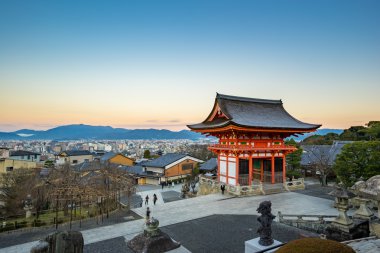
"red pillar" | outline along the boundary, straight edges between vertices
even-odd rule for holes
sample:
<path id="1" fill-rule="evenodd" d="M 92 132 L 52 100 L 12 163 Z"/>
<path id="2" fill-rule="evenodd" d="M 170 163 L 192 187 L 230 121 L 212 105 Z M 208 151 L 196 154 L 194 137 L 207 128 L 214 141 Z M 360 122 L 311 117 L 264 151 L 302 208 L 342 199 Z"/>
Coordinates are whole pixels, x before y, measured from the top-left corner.
<path id="1" fill-rule="evenodd" d="M 283 165 L 282 163 L 283 169 L 283 182 L 286 182 L 286 156 L 284 152 L 283 154 Z"/>
<path id="2" fill-rule="evenodd" d="M 274 184 L 275 182 L 275 164 L 274 153 L 272 153 L 271 162 L 271 183 Z"/>
<path id="3" fill-rule="evenodd" d="M 249 180 L 248 184 L 250 185 L 252 184 L 252 180 L 253 166 L 252 167 L 253 161 L 252 155 L 250 152 L 249 157 Z"/>
<path id="4" fill-rule="evenodd" d="M 261 182 L 264 182 L 264 172 L 263 159 L 260 159 L 260 168 L 261 178 Z"/>
<path id="5" fill-rule="evenodd" d="M 239 154 L 236 154 L 236 185 L 240 184 L 239 183 Z"/>
<path id="6" fill-rule="evenodd" d="M 220 153 L 218 153 L 218 182 L 220 182 Z"/>
<path id="7" fill-rule="evenodd" d="M 228 162 L 229 153 L 226 153 L 226 184 L 230 183 L 227 181 L 229 181 L 228 178 L 229 180 L 229 176 L 228 169 L 229 169 Z"/>

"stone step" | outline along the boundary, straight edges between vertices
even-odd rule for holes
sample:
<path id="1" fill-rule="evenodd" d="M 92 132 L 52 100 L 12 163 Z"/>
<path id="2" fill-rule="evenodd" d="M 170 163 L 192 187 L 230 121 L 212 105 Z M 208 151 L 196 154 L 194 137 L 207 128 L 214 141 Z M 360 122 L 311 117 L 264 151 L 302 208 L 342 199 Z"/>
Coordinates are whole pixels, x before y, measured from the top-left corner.
<path id="1" fill-rule="evenodd" d="M 266 195 L 281 193 L 285 192 L 287 191 L 283 188 L 269 188 L 265 189 L 265 188 L 263 189 L 265 194 Z"/>

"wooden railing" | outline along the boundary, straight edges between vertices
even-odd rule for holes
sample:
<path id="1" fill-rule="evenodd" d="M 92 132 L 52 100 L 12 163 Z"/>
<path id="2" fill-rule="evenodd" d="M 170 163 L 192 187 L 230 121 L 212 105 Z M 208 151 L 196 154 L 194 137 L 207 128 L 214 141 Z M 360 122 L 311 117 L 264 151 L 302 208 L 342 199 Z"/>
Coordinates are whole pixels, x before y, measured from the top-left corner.
<path id="1" fill-rule="evenodd" d="M 209 146 L 209 149 L 226 150 L 232 150 L 236 149 L 241 150 L 254 150 L 258 151 L 275 150 L 281 151 L 282 150 L 286 150 L 293 151 L 297 149 L 296 147 L 288 145 L 281 144 L 279 145 L 269 145 L 264 147 L 260 146 L 241 145 L 234 144 L 230 145 L 222 144 L 214 144 Z"/>

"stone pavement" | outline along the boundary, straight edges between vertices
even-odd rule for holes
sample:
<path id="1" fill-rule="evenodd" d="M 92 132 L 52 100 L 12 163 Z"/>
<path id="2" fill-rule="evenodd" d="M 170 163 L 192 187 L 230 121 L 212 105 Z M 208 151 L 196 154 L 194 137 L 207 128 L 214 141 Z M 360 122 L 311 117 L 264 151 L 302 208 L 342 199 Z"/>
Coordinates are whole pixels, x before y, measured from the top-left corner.
<path id="1" fill-rule="evenodd" d="M 159 205 L 154 206 L 150 205 L 151 211 L 151 216 L 156 217 L 160 222 L 160 227 L 201 218 L 215 214 L 246 214 L 248 215 L 257 214 L 256 210 L 260 202 L 267 200 L 272 201 L 272 212 L 276 215 L 278 211 L 287 214 L 291 213 L 296 214 L 336 215 L 337 211 L 332 207 L 333 201 L 292 192 L 288 192 L 278 194 L 263 196 L 256 196 L 240 198 L 232 198 L 228 195 L 214 194 L 176 201 L 163 204 L 162 198 Z M 144 223 L 144 219 L 133 221 L 81 231 L 83 233 L 85 244 L 89 244 L 119 237 L 131 238 L 135 235 L 143 231 Z M 6 252 L 11 253 L 23 253 L 29 252 L 30 248 L 37 242 L 30 242 L 22 244 L 0 249 L 0 253 Z M 137 214 L 145 216 L 146 207 L 133 209 Z M 151 194 L 155 190 L 150 191 L 145 191 L 141 194 Z M 174 188 L 168 188 L 169 191 Z"/>
<path id="2" fill-rule="evenodd" d="M 354 252 L 361 253 L 379 253 L 380 251 L 380 239 L 373 237 L 371 238 L 367 238 L 355 240 L 350 243 L 346 243 L 356 251 Z"/>
<path id="3" fill-rule="evenodd" d="M 156 206 L 157 205 L 161 205 L 165 203 L 165 202 L 161 193 L 164 192 L 172 192 L 174 191 L 179 193 L 177 194 L 180 194 L 182 186 L 182 184 L 177 184 L 173 186 L 175 187 L 164 187 L 162 190 L 161 186 L 147 186 L 149 187 L 143 186 L 138 186 L 137 189 L 136 194 L 141 196 L 141 197 L 143 201 L 143 207 L 147 207 L 147 206 L 151 207 L 154 206 L 153 199 L 153 194 L 156 194 L 157 198 Z M 148 205 L 145 205 L 145 199 L 147 195 L 149 198 Z"/>

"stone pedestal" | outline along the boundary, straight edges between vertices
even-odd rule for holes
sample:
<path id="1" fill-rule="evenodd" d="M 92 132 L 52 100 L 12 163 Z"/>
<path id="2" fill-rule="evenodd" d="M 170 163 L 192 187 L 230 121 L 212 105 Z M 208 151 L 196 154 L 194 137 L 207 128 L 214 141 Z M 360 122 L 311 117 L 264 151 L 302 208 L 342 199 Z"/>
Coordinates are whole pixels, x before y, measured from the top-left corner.
<path id="1" fill-rule="evenodd" d="M 259 244 L 259 242 L 260 238 L 258 237 L 248 241 L 245 241 L 245 253 L 254 253 L 271 248 L 276 246 L 282 244 L 280 241 L 274 240 L 273 244 L 272 244 L 268 246 L 263 246 Z M 274 252 L 279 248 L 277 247 L 272 250 L 267 251 L 265 252 L 271 253 L 269 252 Z"/>
<path id="2" fill-rule="evenodd" d="M 26 219 L 27 219 L 31 217 L 32 215 L 31 209 L 27 209 L 26 212 L 26 217 L 25 215 Z"/>
<path id="3" fill-rule="evenodd" d="M 170 236 L 158 229 L 159 224 L 158 220 L 152 217 L 146 221 L 146 227 L 143 233 L 137 235 L 131 240 L 127 242 L 128 247 L 136 253 L 161 253 L 169 251 L 177 248 L 181 246 L 180 244 L 172 240 Z"/>
<path id="4" fill-rule="evenodd" d="M 357 198 L 357 200 L 360 204 L 360 206 L 358 210 L 354 213 L 354 217 L 357 218 L 361 219 L 365 219 L 370 220 L 373 216 L 374 218 L 374 213 L 367 207 L 367 203 L 369 200 L 361 198 Z"/>
<path id="5" fill-rule="evenodd" d="M 367 220 L 354 219 L 353 224 L 347 225 L 340 224 L 336 223 L 331 223 L 325 230 L 325 232 L 327 239 L 338 241 L 345 241 L 352 240 L 360 238 L 368 237 L 369 235 L 369 221 Z"/>

